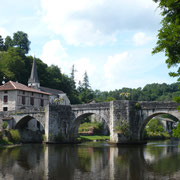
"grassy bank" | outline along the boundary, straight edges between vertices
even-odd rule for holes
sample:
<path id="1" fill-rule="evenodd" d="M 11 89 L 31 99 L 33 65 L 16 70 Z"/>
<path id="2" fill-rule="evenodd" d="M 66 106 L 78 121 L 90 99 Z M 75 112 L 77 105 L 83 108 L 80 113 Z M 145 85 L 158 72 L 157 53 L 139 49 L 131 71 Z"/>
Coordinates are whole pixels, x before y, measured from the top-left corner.
<path id="1" fill-rule="evenodd" d="M 20 142 L 20 135 L 18 130 L 14 130 L 13 129 L 9 130 L 4 130 L 2 131 L 4 132 L 0 131 L 0 145 L 8 145 L 19 144 Z"/>
<path id="2" fill-rule="evenodd" d="M 80 142 L 93 141 L 109 141 L 110 140 L 110 136 L 104 136 L 94 135 L 92 136 L 79 136 L 77 140 Z"/>

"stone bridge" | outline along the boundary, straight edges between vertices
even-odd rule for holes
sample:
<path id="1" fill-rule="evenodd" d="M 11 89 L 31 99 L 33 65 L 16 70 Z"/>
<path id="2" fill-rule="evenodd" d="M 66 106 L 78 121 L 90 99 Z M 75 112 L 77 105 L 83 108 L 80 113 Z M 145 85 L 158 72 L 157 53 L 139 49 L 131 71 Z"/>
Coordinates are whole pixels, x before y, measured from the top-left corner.
<path id="1" fill-rule="evenodd" d="M 12 127 L 17 128 L 23 127 L 23 125 L 33 118 L 40 122 L 45 132 L 46 137 L 46 141 L 51 142 L 74 142 L 78 135 L 78 129 L 82 119 L 90 115 L 95 114 L 101 118 L 106 123 L 109 128 L 110 134 L 110 141 L 114 143 L 123 142 L 128 142 L 141 141 L 143 138 L 143 132 L 145 127 L 149 120 L 156 116 L 163 114 L 168 114 L 172 116 L 174 121 L 179 121 L 180 117 L 180 114 L 177 109 L 178 104 L 173 102 L 147 102 L 129 101 L 114 101 L 101 103 L 97 103 L 77 105 L 66 106 L 62 105 L 50 105 L 44 108 L 38 109 L 21 110 L 8 112 L 0 112 L 0 127 L 2 127 L 2 120 L 11 119 Z M 123 133 L 117 131 L 117 124 L 124 124 L 122 123 L 128 124 L 128 135 L 123 135 Z"/>
<path id="2" fill-rule="evenodd" d="M 113 142 L 120 142 L 127 141 L 127 137 L 123 137 L 121 133 L 119 134 L 117 130 L 116 131 L 117 124 L 121 124 L 126 121 L 129 125 L 129 134 L 128 141 L 139 141 L 143 139 L 143 135 L 144 129 L 149 120 L 156 116 L 163 114 L 168 114 L 172 116 L 174 121 L 175 119 L 177 122 L 180 118 L 180 114 L 177 109 L 178 105 L 177 103 L 173 102 L 163 102 L 135 101 L 110 101 L 112 102 L 101 103 L 89 104 L 75 105 L 71 105 L 73 114 L 74 112 L 74 117 L 72 129 L 74 130 L 73 133 L 75 135 L 79 126 L 80 122 L 81 119 L 89 115 L 94 114 L 95 114 L 101 117 L 107 124 L 109 128 L 110 132 L 110 141 Z"/>

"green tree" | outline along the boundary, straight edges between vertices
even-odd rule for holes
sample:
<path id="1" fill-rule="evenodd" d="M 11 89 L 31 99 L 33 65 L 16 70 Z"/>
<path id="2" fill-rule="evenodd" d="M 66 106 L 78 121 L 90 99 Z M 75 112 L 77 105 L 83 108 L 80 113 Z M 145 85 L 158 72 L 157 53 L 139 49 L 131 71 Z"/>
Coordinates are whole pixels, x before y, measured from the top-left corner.
<path id="1" fill-rule="evenodd" d="M 13 34 L 13 45 L 16 47 L 20 47 L 24 52 L 26 55 L 29 51 L 30 49 L 29 45 L 30 47 L 30 41 L 28 39 L 28 35 L 25 33 L 21 31 L 17 31 L 17 32 Z"/>
<path id="2" fill-rule="evenodd" d="M 178 138 L 180 138 L 180 124 L 179 122 L 176 128 L 177 129 L 173 129 L 173 137 Z"/>
<path id="3" fill-rule="evenodd" d="M 13 41 L 11 37 L 9 36 L 8 35 L 5 39 L 5 50 L 8 50 L 8 48 L 13 47 Z"/>
<path id="4" fill-rule="evenodd" d="M 161 14 L 163 17 L 162 21 L 161 22 L 162 26 L 158 34 L 158 40 L 156 46 L 153 50 L 152 52 L 153 54 L 158 53 L 162 51 L 164 51 L 167 58 L 166 62 L 169 68 L 180 63 L 180 12 L 180 1 L 178 0 L 153 0 L 154 2 L 159 3 L 159 7 L 161 10 Z M 178 68 L 177 72 L 170 73 L 171 76 L 180 76 L 180 68 Z"/>
<path id="5" fill-rule="evenodd" d="M 86 89 L 89 88 L 90 88 L 89 79 L 86 71 L 85 71 L 83 80 L 82 87 Z"/>
<path id="6" fill-rule="evenodd" d="M 5 49 L 4 41 L 1 35 L 0 36 L 0 51 L 4 51 Z"/>

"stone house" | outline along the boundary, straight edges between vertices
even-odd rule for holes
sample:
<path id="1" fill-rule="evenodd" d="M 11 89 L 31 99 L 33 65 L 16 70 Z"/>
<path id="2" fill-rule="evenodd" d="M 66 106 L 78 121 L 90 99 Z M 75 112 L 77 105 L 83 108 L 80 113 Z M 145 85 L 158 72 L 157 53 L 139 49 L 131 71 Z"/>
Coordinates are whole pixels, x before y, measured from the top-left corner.
<path id="1" fill-rule="evenodd" d="M 35 89 L 29 87 L 20 83 L 10 81 L 0 86 L 0 111 L 10 111 L 14 110 L 31 108 L 33 107 L 37 108 L 47 106 L 45 105 L 49 104 L 49 93 L 45 92 Z"/>
<path id="2" fill-rule="evenodd" d="M 17 82 L 10 81 L 0 86 L 0 111 L 9 111 L 21 109 L 35 108 L 39 108 L 44 107 L 50 103 L 55 103 L 60 104 L 67 105 L 71 104 L 66 94 L 59 90 L 49 88 L 45 87 L 41 87 L 39 82 L 38 77 L 35 59 L 34 58 L 31 73 L 31 75 L 28 81 L 28 86 L 25 85 Z M 28 122 L 27 128 L 34 131 L 38 130 L 42 130 L 44 128 L 35 120 L 33 119 Z M 9 128 L 12 128 L 12 124 L 10 119 L 5 121 L 8 122 Z"/>

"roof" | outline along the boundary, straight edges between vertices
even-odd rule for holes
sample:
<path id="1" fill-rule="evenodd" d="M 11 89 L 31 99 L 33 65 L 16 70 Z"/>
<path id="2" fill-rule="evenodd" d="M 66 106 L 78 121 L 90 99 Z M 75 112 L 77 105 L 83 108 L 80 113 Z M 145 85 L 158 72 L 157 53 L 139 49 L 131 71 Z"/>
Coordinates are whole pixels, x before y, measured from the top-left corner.
<path id="1" fill-rule="evenodd" d="M 0 86 L 0 91 L 9 90 L 19 90 L 31 92 L 42 94 L 50 95 L 50 93 L 42 91 L 32 88 L 29 87 L 23 84 L 11 81 L 9 81 L 3 85 Z"/>
<path id="2" fill-rule="evenodd" d="M 51 94 L 53 95 L 64 94 L 66 94 L 64 92 L 59 90 L 45 87 L 42 87 L 41 85 L 40 90 Z"/>
<path id="3" fill-rule="evenodd" d="M 35 57 L 33 60 L 32 70 L 31 71 L 31 75 L 28 81 L 28 83 L 39 83 L 37 71 Z"/>

